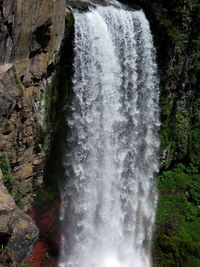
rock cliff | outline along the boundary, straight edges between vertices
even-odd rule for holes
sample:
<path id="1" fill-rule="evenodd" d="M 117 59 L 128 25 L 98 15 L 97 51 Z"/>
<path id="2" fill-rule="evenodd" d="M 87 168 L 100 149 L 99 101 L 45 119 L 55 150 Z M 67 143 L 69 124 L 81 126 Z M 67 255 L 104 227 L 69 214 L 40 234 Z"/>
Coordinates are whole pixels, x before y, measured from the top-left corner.
<path id="1" fill-rule="evenodd" d="M 50 93 L 51 73 L 54 59 L 59 50 L 63 36 L 65 27 L 65 0 L 33 0 L 27 1 L 17 0 L 1 1 L 0 2 L 0 167 L 3 173 L 3 180 L 9 192 L 14 198 L 15 202 L 25 211 L 29 208 L 33 198 L 43 181 L 43 172 L 45 156 L 44 149 L 44 136 L 42 136 L 45 128 L 45 107 L 44 100 Z M 2 184 L 0 188 L 0 195 L 2 199 L 0 215 L 1 227 L 1 232 L 6 238 L 1 245 L 8 245 L 9 250 L 15 252 L 21 262 L 29 255 L 37 239 L 38 233 L 37 229 L 33 224 L 32 220 L 19 209 L 15 205 L 13 199 L 6 193 Z M 25 239 L 24 244 L 19 244 L 19 238 L 28 226 L 29 231 L 28 234 L 31 244 Z M 7 207 L 7 199 L 10 204 Z M 21 218 L 19 223 L 17 217 Z"/>
<path id="2" fill-rule="evenodd" d="M 45 97 L 45 85 L 50 74 L 48 68 L 53 60 L 53 56 L 58 52 L 64 32 L 65 14 L 65 0 L 53 1 L 44 0 L 22 1 L 18 0 L 16 1 L 0 1 L 0 17 L 1 29 L 0 38 L 2 41 L 0 45 L 0 61 L 2 65 L 0 68 L 0 101 L 1 105 L 0 122 L 0 153 L 6 152 L 11 167 L 11 171 L 15 179 L 23 181 L 25 190 L 23 198 L 25 208 L 26 210 L 35 192 L 42 182 L 42 178 L 44 153 L 39 144 L 37 144 L 39 124 L 44 128 L 44 108 L 41 103 L 42 97 Z"/>

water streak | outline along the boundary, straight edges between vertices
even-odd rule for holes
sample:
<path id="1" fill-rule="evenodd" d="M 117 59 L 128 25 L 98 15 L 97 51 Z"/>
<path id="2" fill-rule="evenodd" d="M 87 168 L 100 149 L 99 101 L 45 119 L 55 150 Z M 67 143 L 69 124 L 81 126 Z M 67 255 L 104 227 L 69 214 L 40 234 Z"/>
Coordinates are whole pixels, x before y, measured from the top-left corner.
<path id="1" fill-rule="evenodd" d="M 85 13 L 75 13 L 74 75 L 73 84 L 74 97 L 71 108 L 71 115 L 66 118 L 70 131 L 67 142 L 65 169 L 68 179 L 62 192 L 62 245 L 59 266 L 68 267 L 147 267 L 151 265 L 150 251 L 152 231 L 155 215 L 155 209 L 157 198 L 154 177 L 158 170 L 157 154 L 159 143 L 157 136 L 157 132 L 159 125 L 159 112 L 158 105 L 159 93 L 157 73 L 153 43 L 148 21 L 142 11 L 130 11 L 108 6 L 106 7 L 98 7 Z"/>

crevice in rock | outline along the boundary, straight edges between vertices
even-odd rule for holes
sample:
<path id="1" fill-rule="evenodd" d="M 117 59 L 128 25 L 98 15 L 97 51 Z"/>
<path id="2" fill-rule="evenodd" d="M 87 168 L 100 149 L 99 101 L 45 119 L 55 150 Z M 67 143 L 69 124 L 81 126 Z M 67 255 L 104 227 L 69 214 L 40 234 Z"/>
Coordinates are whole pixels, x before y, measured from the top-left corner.
<path id="1" fill-rule="evenodd" d="M 31 78 L 31 80 L 32 80 L 34 84 L 39 84 L 40 83 L 40 79 L 39 79 L 35 77 Z"/>
<path id="2" fill-rule="evenodd" d="M 3 12 L 3 1 L 0 1 L 0 15 L 3 21 L 3 23 L 6 27 L 8 32 L 8 36 L 6 37 L 10 36 L 13 42 L 13 36 L 12 34 L 13 26 L 12 22 L 8 22 L 8 20 L 6 20 L 6 19 Z M 0 30 L 1 32 L 1 28 Z"/>
<path id="3" fill-rule="evenodd" d="M 0 233 L 0 247 L 4 247 L 7 246 L 10 236 L 10 234 L 6 233 Z"/>
<path id="4" fill-rule="evenodd" d="M 5 136 L 6 135 L 8 135 L 12 132 L 9 130 L 5 130 L 5 131 L 1 133 Z"/>
<path id="5" fill-rule="evenodd" d="M 47 70 L 47 77 L 51 76 L 53 74 L 51 73 L 55 71 L 55 66 L 53 62 L 52 63 L 48 65 Z"/>
<path id="6" fill-rule="evenodd" d="M 12 28 L 13 27 L 12 23 L 8 23 L 7 19 L 5 22 L 4 20 L 4 25 L 5 25 L 8 31 L 8 33 L 12 40 L 13 42 Z"/>
<path id="7" fill-rule="evenodd" d="M 40 44 L 40 45 L 43 51 L 47 46 L 48 44 L 49 43 L 51 30 L 50 28 L 52 24 L 52 23 L 51 19 L 48 19 L 44 24 L 36 29 L 33 33 L 33 35 L 38 44 Z"/>
<path id="8" fill-rule="evenodd" d="M 26 75 L 21 75 L 23 76 L 20 76 L 20 80 L 22 84 L 25 76 Z"/>
<path id="9" fill-rule="evenodd" d="M 21 120 L 22 125 L 27 119 L 26 117 L 22 117 Z"/>
<path id="10" fill-rule="evenodd" d="M 29 55 L 29 59 L 30 59 L 37 55 L 37 54 L 41 54 L 42 53 L 41 49 L 37 49 L 33 51 L 30 51 Z"/>
<path id="11" fill-rule="evenodd" d="M 14 111 L 19 112 L 20 110 L 19 106 L 20 105 L 16 104 L 14 110 Z"/>
<path id="12" fill-rule="evenodd" d="M 11 113 L 5 116 L 4 117 L 9 120 L 11 119 L 12 111 Z"/>
<path id="13" fill-rule="evenodd" d="M 5 17 L 3 11 L 3 1 L 1 0 L 0 3 L 0 14 L 3 20 L 5 19 Z"/>
<path id="14" fill-rule="evenodd" d="M 43 53 L 47 53 L 47 51 L 46 49 L 50 40 L 51 30 L 50 26 L 51 28 L 52 22 L 50 18 L 45 22 L 45 23 L 37 28 L 33 33 L 33 42 L 36 41 L 40 46 L 40 47 L 34 50 L 30 50 L 29 57 L 30 60 L 32 58 L 39 54 Z"/>

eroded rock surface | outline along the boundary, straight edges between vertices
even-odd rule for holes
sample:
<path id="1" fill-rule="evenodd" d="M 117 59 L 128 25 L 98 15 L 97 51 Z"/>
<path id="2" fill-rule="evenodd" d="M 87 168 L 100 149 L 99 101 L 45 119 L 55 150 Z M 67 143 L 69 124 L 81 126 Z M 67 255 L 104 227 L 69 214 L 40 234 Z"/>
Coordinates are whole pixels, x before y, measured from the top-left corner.
<path id="1" fill-rule="evenodd" d="M 0 242 L 1 246 L 8 246 L 9 252 L 14 252 L 16 256 L 18 262 L 23 262 L 31 252 L 35 246 L 38 240 L 39 231 L 32 219 L 21 210 L 17 207 L 13 199 L 10 194 L 8 194 L 7 190 L 3 183 L 3 176 L 0 168 L 0 228 Z"/>
<path id="2" fill-rule="evenodd" d="M 17 76 L 14 64 L 7 64 L 0 67 L 0 156 L 3 152 L 7 154 L 11 168 L 12 173 L 17 182 L 23 183 L 23 203 L 26 210 L 35 192 L 42 182 L 42 173 L 44 157 L 44 152 L 40 149 L 34 150 L 36 135 L 35 128 L 38 122 L 36 110 L 34 107 L 34 103 L 35 99 L 33 98 L 34 86 L 30 89 L 24 87 Z"/>
<path id="3" fill-rule="evenodd" d="M 55 56 L 59 50 L 63 36 L 65 27 L 65 17 L 66 11 L 65 4 L 65 0 L 31 0 L 27 1 L 17 0 L 0 0 L 0 160 L 5 153 L 10 167 L 10 172 L 15 180 L 15 184 L 22 196 L 23 207 L 24 211 L 28 210 L 33 199 L 43 181 L 43 172 L 45 156 L 40 140 L 42 133 L 39 129 L 45 129 L 44 102 L 41 104 L 42 101 L 49 92 L 49 84 Z M 0 240 L 3 246 L 7 244 L 11 252 L 14 251 L 20 261 L 26 258 L 30 253 L 37 241 L 38 237 L 38 230 L 31 218 L 16 206 L 14 201 L 3 184 L 1 176 L 0 185 Z"/>
<path id="4" fill-rule="evenodd" d="M 65 21 L 65 0 L 33 0 L 29 1 L 15 0 L 0 1 L 0 25 L 1 29 L 0 36 L 0 72 L 0 158 L 4 151 L 7 155 L 11 168 L 12 173 L 17 182 L 23 182 L 23 197 L 24 209 L 27 210 L 29 205 L 42 182 L 43 176 L 43 165 L 45 156 L 40 144 L 38 144 L 39 135 L 38 130 L 39 127 L 44 128 L 44 106 L 41 105 L 41 99 L 44 98 L 47 90 L 45 87 L 49 84 L 48 78 L 51 74 L 51 67 L 54 56 L 59 50 L 64 31 Z"/>

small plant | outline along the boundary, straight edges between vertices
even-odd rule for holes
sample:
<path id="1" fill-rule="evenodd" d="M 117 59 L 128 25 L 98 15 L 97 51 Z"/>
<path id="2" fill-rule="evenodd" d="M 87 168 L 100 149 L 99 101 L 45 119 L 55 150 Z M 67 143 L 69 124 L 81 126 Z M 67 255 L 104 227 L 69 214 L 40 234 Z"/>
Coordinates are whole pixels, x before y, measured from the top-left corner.
<path id="1" fill-rule="evenodd" d="M 16 182 L 11 173 L 10 172 L 10 167 L 6 153 L 3 153 L 0 159 L 0 167 L 2 171 L 3 175 L 3 181 L 5 185 L 8 189 L 9 193 L 13 193 L 12 192 L 16 184 Z"/>
<path id="2" fill-rule="evenodd" d="M 58 64 L 60 60 L 60 55 L 58 54 L 57 53 L 54 57 L 54 64 L 57 65 L 58 65 Z"/>
<path id="3" fill-rule="evenodd" d="M 6 153 L 3 153 L 0 159 L 0 167 L 2 171 L 3 175 L 3 181 L 5 186 L 7 187 L 8 191 L 15 201 L 16 204 L 21 208 L 23 208 L 24 205 L 22 199 L 22 191 L 21 184 L 16 181 L 12 175 L 10 169 L 10 167 L 8 159 Z"/>
<path id="4" fill-rule="evenodd" d="M 35 132 L 35 140 L 34 149 L 37 153 L 37 151 L 41 151 L 42 148 L 45 152 L 48 144 L 48 127 L 44 128 L 42 126 L 38 125 L 36 125 Z"/>

